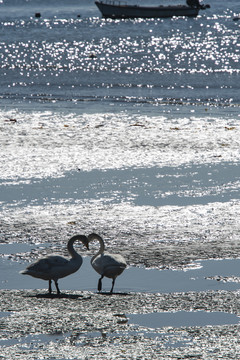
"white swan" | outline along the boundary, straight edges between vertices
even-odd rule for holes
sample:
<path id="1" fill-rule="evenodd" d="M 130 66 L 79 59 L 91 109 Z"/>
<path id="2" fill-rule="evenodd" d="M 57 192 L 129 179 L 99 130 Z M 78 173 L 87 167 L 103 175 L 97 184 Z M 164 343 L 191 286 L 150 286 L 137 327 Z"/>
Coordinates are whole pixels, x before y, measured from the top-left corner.
<path id="1" fill-rule="evenodd" d="M 101 275 L 101 277 L 98 282 L 98 291 L 102 291 L 102 281 L 103 277 L 112 278 L 112 287 L 109 293 L 112 293 L 114 286 L 116 277 L 120 275 L 125 269 L 127 265 L 126 261 L 121 255 L 117 254 L 112 254 L 105 251 L 105 247 L 103 239 L 98 235 L 93 233 L 88 236 L 89 242 L 96 240 L 100 243 L 100 249 L 97 254 L 92 257 L 91 262 L 92 267 Z"/>
<path id="2" fill-rule="evenodd" d="M 50 255 L 40 259 L 35 262 L 31 264 L 24 270 L 19 273 L 26 274 L 36 278 L 38 278 L 49 281 L 49 295 L 52 291 L 51 284 L 52 279 L 55 283 L 57 294 L 61 294 L 58 285 L 58 279 L 65 277 L 77 271 L 81 266 L 83 261 L 81 255 L 76 252 L 73 247 L 73 243 L 78 240 L 82 242 L 88 249 L 88 240 L 86 236 L 82 235 L 74 235 L 68 242 L 67 247 L 68 251 L 72 258 L 68 259 L 58 255 Z"/>

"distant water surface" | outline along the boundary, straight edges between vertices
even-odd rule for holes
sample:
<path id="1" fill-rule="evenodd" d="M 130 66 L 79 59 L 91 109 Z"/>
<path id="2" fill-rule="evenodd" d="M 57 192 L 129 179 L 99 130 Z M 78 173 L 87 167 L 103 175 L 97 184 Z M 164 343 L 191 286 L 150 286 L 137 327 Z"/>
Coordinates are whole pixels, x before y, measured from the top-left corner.
<path id="1" fill-rule="evenodd" d="M 200 16 L 196 18 L 151 19 L 125 20 L 103 20 L 93 1 L 71 1 L 67 4 L 63 1 L 15 1 L 7 0 L 0 3 L 1 39 L 0 46 L 1 50 L 0 93 L 2 100 L 30 103 L 34 102 L 58 102 L 60 110 L 65 102 L 75 102 L 77 109 L 81 101 L 94 101 L 88 107 L 95 107 L 98 102 L 113 103 L 119 106 L 130 103 L 132 107 L 148 103 L 152 105 L 183 104 L 187 103 L 224 106 L 239 105 L 239 22 L 233 21 L 234 15 L 240 13 L 240 6 L 238 1 L 209 0 L 211 8 L 200 12 Z M 42 14 L 42 18 L 34 18 L 36 10 Z M 147 0 L 138 3 L 155 4 Z"/>

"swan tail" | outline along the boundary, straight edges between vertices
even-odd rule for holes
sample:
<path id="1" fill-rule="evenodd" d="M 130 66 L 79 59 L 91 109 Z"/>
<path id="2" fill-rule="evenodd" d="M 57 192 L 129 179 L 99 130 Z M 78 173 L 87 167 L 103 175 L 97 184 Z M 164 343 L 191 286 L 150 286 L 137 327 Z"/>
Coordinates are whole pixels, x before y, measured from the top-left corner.
<path id="1" fill-rule="evenodd" d="M 23 270 L 18 273 L 20 274 L 24 274 L 22 275 L 29 274 L 29 271 L 27 270 Z"/>

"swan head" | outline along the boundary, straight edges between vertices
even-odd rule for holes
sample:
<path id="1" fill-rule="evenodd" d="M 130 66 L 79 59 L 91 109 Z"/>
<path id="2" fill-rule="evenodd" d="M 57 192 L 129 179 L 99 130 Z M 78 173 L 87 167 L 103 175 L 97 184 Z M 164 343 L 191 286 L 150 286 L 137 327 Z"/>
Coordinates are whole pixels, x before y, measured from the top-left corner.
<path id="1" fill-rule="evenodd" d="M 88 238 L 84 236 L 85 237 L 81 239 L 81 241 L 83 244 L 87 249 L 88 251 L 89 249 L 89 242 Z"/>
<path id="2" fill-rule="evenodd" d="M 97 240 L 100 244 L 100 253 L 104 252 L 105 248 L 104 242 L 102 238 L 102 237 L 95 233 L 90 233 L 92 234 L 88 235 L 87 240 L 88 238 L 88 243 L 90 243 L 92 241 Z"/>
<path id="3" fill-rule="evenodd" d="M 76 235 L 72 237 L 69 241 L 69 243 L 73 244 L 74 242 L 78 240 L 79 241 L 81 241 L 84 246 L 89 250 L 89 239 L 84 235 Z"/>

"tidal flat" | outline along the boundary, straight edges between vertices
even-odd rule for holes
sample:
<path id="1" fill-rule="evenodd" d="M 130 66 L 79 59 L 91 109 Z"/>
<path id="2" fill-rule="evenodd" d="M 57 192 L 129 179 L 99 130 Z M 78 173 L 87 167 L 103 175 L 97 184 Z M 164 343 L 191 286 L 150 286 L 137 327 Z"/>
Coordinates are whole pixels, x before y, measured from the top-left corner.
<path id="1" fill-rule="evenodd" d="M 181 244 L 179 255 L 176 260 L 177 249 L 169 250 L 166 244 L 161 244 L 163 253 L 168 251 L 168 258 L 173 260 L 168 262 L 168 269 L 148 269 L 136 261 L 135 266 L 129 266 L 116 282 L 115 294 L 109 295 L 110 280 L 104 280 L 104 291 L 101 295 L 96 289 L 98 276 L 91 268 L 89 256 L 84 257 L 83 267 L 76 273 L 58 282 L 62 292 L 60 296 L 47 294 L 47 282 L 18 274 L 19 270 L 24 268 L 34 256 L 60 250 L 48 241 L 44 244 L 28 244 L 14 243 L 1 245 L 1 268 L 2 278 L 0 294 L 0 318 L 1 330 L 0 335 L 1 359 L 17 358 L 22 359 L 133 359 L 141 358 L 166 359 L 238 359 L 240 354 L 239 338 L 240 318 L 239 263 L 240 259 L 210 260 L 199 261 L 191 250 L 191 262 L 187 256 L 190 247 Z M 125 255 L 130 262 L 131 251 Z M 151 258 L 151 251 L 144 255 Z M 199 254 L 199 242 L 195 250 Z M 143 253 L 140 247 L 135 252 Z M 219 245 L 219 255 L 223 254 Z M 237 256 L 232 247 L 232 255 Z"/>
<path id="2" fill-rule="evenodd" d="M 70 291 L 60 297 L 42 295 L 36 290 L 1 290 L 1 335 L 0 341 L 1 347 L 1 359 L 15 358 L 22 359 L 133 359 L 141 358 L 166 359 L 238 359 L 240 354 L 239 343 L 239 323 L 234 319 L 232 324 L 224 324 L 201 326 L 162 326 L 160 321 L 158 326 L 145 326 L 137 324 L 137 318 L 134 324 L 129 322 L 129 314 L 153 314 L 185 311 L 188 317 L 197 312 L 212 313 L 219 312 L 220 318 L 223 313 L 240 315 L 239 292 L 217 291 L 178 293 L 163 294 L 159 293 L 116 293 L 111 296 L 84 291 Z"/>

